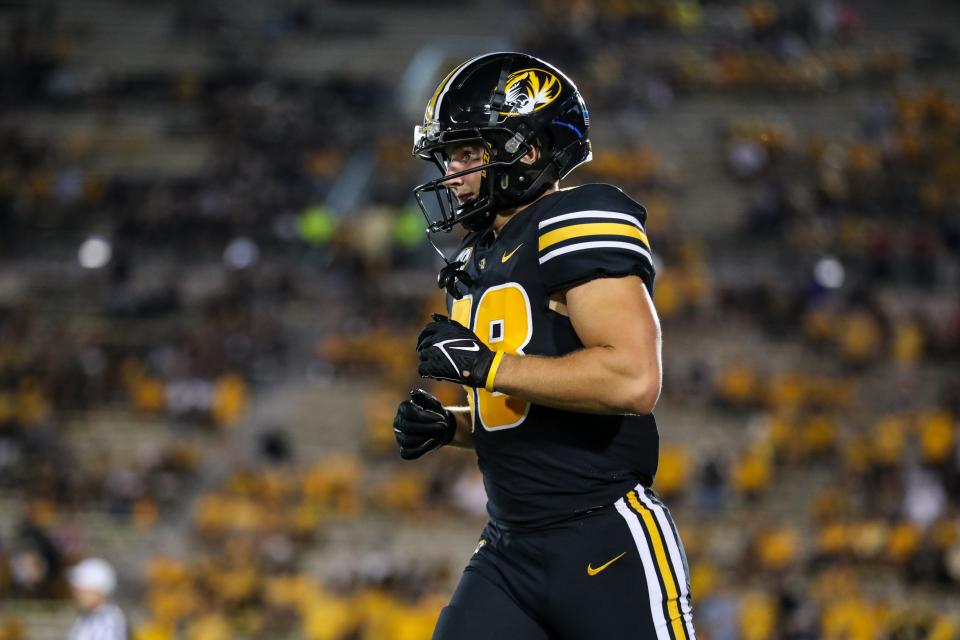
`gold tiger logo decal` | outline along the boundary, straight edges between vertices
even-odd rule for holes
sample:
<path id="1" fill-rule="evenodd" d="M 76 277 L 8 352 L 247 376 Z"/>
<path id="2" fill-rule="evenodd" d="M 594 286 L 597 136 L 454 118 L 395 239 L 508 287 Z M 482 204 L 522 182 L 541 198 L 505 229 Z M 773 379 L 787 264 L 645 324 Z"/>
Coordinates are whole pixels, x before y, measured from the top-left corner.
<path id="1" fill-rule="evenodd" d="M 560 80 L 547 70 L 530 68 L 514 72 L 508 76 L 505 86 L 506 99 L 500 114 L 505 116 L 524 115 L 540 109 L 554 101 L 560 95 L 562 86 Z"/>

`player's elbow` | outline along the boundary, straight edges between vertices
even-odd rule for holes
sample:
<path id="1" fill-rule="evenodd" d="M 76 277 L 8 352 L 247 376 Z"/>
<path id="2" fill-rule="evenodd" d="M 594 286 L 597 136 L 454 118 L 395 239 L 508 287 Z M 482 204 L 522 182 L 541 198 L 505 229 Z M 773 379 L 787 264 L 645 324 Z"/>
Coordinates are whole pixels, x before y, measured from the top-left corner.
<path id="1" fill-rule="evenodd" d="M 610 398 L 613 412 L 623 414 L 647 415 L 652 412 L 660 396 L 662 372 L 659 360 L 648 357 L 644 351 L 632 351 L 624 349 L 618 351 L 619 358 L 617 364 L 615 378 L 610 379 L 611 384 L 606 388 L 617 396 Z"/>
<path id="2" fill-rule="evenodd" d="M 625 404 L 625 408 L 630 414 L 646 415 L 652 412 L 659 398 L 661 388 L 659 376 L 641 376 L 631 382 Z"/>

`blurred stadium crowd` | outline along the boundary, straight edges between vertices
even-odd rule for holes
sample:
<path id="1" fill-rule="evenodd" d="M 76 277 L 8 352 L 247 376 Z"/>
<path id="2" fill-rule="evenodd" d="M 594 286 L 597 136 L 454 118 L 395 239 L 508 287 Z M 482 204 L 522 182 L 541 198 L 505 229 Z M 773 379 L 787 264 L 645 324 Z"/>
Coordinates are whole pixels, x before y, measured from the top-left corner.
<path id="1" fill-rule="evenodd" d="M 471 546 L 471 533 L 425 543 L 454 550 L 448 557 L 402 549 L 350 550 L 334 532 L 377 529 L 386 537 L 450 531 L 451 522 L 466 522 L 479 533 L 485 497 L 472 456 L 444 451 L 413 465 L 399 462 L 389 424 L 398 401 L 416 384 L 413 336 L 442 299 L 432 286 L 436 265 L 408 190 L 423 174 L 408 152 L 413 117 L 402 114 L 397 77 L 377 71 L 285 75 L 271 52 L 321 39 L 362 50 L 366 38 L 389 37 L 389 23 L 358 19 L 380 5 L 294 2 L 253 9 L 243 3 L 101 1 L 3 4 L 0 143 L 0 639 L 15 640 L 68 610 L 65 570 L 82 557 L 102 554 L 120 567 L 121 598 L 139 640 L 301 636 L 317 640 L 416 640 L 428 635 Z M 663 444 L 655 490 L 671 505 L 688 546 L 698 631 L 702 638 L 960 638 L 960 85 L 945 71 L 958 62 L 955 33 L 908 28 L 913 15 L 907 6 L 835 1 L 544 0 L 517 11 L 511 46 L 552 60 L 578 81 L 596 124 L 595 158 L 574 179 L 616 183 L 650 209 L 648 230 L 660 264 L 655 299 L 664 327 L 665 385 L 658 412 Z M 205 64 L 159 63 L 145 71 L 89 53 L 103 15 L 128 19 L 125 34 L 159 30 L 165 48 L 201 50 Z M 299 384 L 329 406 L 355 398 L 352 412 L 289 413 L 281 424 L 254 424 L 258 400 Z M 682 128 L 673 111 L 696 106 L 711 135 L 661 152 L 649 130 Z M 797 114 L 822 100 L 836 105 L 821 131 Z M 449 403 L 461 397 L 449 384 L 428 387 Z M 482 3 L 466 3 L 456 20 L 484 11 Z M 749 108 L 713 111 L 717 99 Z M 161 531 L 176 543 L 153 546 Z"/>

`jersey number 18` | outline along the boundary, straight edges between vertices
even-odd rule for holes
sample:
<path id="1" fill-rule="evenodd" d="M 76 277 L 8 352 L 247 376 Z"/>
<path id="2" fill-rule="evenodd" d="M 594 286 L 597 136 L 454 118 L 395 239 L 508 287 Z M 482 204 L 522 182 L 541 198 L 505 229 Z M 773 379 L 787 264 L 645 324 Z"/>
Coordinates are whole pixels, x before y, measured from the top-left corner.
<path id="1" fill-rule="evenodd" d="M 471 329 L 491 349 L 520 354 L 531 339 L 533 330 L 529 297 L 524 289 L 517 283 L 511 282 L 491 287 L 482 293 L 477 304 L 473 305 L 474 296 L 470 295 L 453 302 L 450 318 Z M 468 401 L 475 416 L 479 416 L 481 425 L 488 431 L 518 427 L 529 413 L 530 403 L 500 393 L 466 387 Z"/>

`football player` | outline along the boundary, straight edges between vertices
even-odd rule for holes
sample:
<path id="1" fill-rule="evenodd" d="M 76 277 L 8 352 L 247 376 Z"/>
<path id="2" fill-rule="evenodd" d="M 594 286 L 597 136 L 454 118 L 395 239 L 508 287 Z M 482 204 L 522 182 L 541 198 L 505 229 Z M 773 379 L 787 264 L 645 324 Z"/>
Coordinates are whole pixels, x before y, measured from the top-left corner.
<path id="1" fill-rule="evenodd" d="M 449 317 L 436 315 L 418 337 L 419 375 L 466 386 L 468 407 L 446 407 L 430 394 L 416 389 L 399 407 L 393 426 L 403 459 L 413 459 L 444 445 L 475 448 L 488 497 L 489 522 L 448 606 L 442 611 L 433 638 L 441 640 L 635 638 L 694 640 L 689 583 L 685 553 L 669 512 L 650 488 L 657 468 L 659 438 L 652 412 L 661 386 L 660 330 L 651 296 L 655 271 L 645 227 L 646 210 L 613 186 L 597 183 L 561 190 L 559 181 L 591 157 L 588 111 L 574 83 L 556 68 L 530 55 L 496 52 L 470 59 L 449 72 L 429 99 L 422 125 L 415 128 L 414 155 L 437 165 L 441 176 L 414 189 L 432 232 L 450 231 L 458 223 L 468 231 L 453 259 L 440 273 L 439 284 L 447 290 Z"/>

